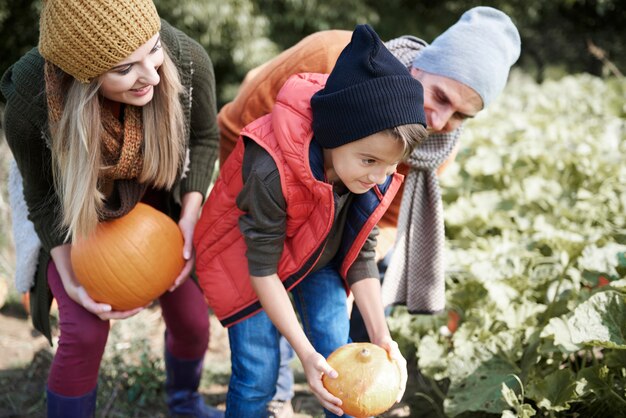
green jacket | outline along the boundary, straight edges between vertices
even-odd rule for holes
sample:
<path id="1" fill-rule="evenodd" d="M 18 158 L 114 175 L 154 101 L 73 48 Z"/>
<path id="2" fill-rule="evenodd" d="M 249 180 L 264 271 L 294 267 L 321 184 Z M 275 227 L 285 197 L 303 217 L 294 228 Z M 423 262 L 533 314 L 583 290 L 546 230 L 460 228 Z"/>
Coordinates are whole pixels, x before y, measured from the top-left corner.
<path id="1" fill-rule="evenodd" d="M 34 285 L 31 289 L 31 314 L 34 327 L 41 332 L 51 341 L 49 313 L 52 297 L 47 284 L 47 267 L 50 260 L 50 250 L 55 247 L 64 244 L 64 233 L 57 228 L 60 217 L 60 203 L 53 184 L 50 136 L 47 119 L 48 115 L 43 72 L 44 60 L 34 47 L 5 72 L 0 82 L 0 90 L 6 99 L 4 126 L 6 138 L 23 178 L 24 195 L 29 211 L 29 218 L 33 223 L 42 245 Z M 173 189 L 182 195 L 191 191 L 197 191 L 206 196 L 218 150 L 218 132 L 216 120 L 215 80 L 211 61 L 203 47 L 182 32 L 162 20 L 161 38 L 178 70 L 184 89 L 181 99 L 186 118 L 187 146 L 189 158 L 189 169 Z M 179 209 L 172 191 L 169 215 L 176 219 Z"/>

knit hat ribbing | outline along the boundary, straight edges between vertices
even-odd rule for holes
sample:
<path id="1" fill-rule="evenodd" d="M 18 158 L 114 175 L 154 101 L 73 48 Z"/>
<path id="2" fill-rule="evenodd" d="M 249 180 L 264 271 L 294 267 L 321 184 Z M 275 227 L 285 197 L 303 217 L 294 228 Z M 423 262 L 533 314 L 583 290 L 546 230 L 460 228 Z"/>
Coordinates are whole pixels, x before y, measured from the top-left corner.
<path id="1" fill-rule="evenodd" d="M 426 127 L 426 120 L 423 108 L 423 90 L 420 82 L 414 79 L 405 67 L 389 52 L 373 29 L 368 25 L 358 25 L 353 33 L 351 41 L 341 53 L 323 89 L 317 92 L 311 99 L 313 118 L 313 130 L 316 141 L 324 148 L 335 148 L 384 130 L 407 124 L 420 124 Z"/>
<path id="2" fill-rule="evenodd" d="M 413 66 L 429 73 L 448 77 L 469 86 L 479 94 L 485 107 L 504 90 L 510 68 L 519 58 L 521 45 L 520 36 L 516 27 L 506 14 L 494 8 L 480 6 L 466 11 L 456 23 L 439 36 L 414 59 Z"/>
<path id="3" fill-rule="evenodd" d="M 80 81 L 85 83 L 102 74 L 127 57 L 151 38 L 160 30 L 160 20 L 154 4 L 152 0 L 44 0 L 40 21 L 39 51 L 43 57 Z"/>

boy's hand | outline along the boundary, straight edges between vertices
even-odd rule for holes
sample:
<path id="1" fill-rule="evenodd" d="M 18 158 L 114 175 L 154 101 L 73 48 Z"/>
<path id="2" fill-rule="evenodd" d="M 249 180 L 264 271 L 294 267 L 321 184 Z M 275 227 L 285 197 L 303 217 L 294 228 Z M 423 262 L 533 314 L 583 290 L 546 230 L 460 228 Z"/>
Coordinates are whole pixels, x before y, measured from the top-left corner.
<path id="1" fill-rule="evenodd" d="M 396 362 L 400 372 L 401 377 L 400 390 L 396 402 L 400 402 L 406 389 L 406 385 L 408 377 L 407 368 L 407 362 L 401 353 L 396 342 L 391 339 L 391 337 L 387 337 L 382 340 L 375 343 L 386 350 L 390 359 Z"/>
<path id="2" fill-rule="evenodd" d="M 322 376 L 326 375 L 332 378 L 336 378 L 338 374 L 326 361 L 321 354 L 315 352 L 306 357 L 302 362 L 309 386 L 316 397 L 323 407 L 335 414 L 340 416 L 344 414 L 340 407 L 342 401 L 327 391 L 322 382 Z"/>

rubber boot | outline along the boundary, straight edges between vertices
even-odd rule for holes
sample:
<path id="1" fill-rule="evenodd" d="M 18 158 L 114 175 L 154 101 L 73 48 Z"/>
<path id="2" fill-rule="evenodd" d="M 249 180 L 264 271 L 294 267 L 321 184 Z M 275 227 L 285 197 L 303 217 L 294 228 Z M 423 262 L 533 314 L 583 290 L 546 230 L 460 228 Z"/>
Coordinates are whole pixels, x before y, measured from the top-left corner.
<path id="1" fill-rule="evenodd" d="M 91 418 L 95 417 L 95 413 L 97 392 L 97 388 L 94 388 L 93 390 L 84 395 L 75 397 L 69 397 L 57 394 L 47 389 L 47 418 Z"/>
<path id="2" fill-rule="evenodd" d="M 166 378 L 166 382 L 165 386 L 169 411 L 172 417 L 216 418 L 224 418 L 224 412 L 218 409 L 207 406 L 198 390 L 202 373 L 204 357 L 194 360 L 178 359 L 165 349 Z"/>

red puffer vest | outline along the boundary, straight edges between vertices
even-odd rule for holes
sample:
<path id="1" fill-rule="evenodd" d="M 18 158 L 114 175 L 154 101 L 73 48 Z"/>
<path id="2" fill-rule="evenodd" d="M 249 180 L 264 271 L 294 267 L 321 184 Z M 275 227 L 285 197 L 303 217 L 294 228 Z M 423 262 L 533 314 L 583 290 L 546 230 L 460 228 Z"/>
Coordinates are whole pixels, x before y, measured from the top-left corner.
<path id="1" fill-rule="evenodd" d="M 323 156 L 321 147 L 312 145 L 312 115 L 310 105 L 310 97 L 324 86 L 328 75 L 307 73 L 291 76 L 278 94 L 272 113 L 256 120 L 244 128 L 241 135 L 254 140 L 268 152 L 277 164 L 287 211 L 286 238 L 277 271 L 285 287 L 291 289 L 310 272 L 322 253 L 334 219 L 334 193 L 331 185 L 323 181 Z M 204 207 L 195 230 L 194 241 L 196 252 L 196 271 L 207 302 L 224 326 L 228 327 L 254 314 L 262 308 L 250 282 L 246 254 L 247 246 L 238 226 L 238 219 L 244 213 L 236 206 L 236 199 L 243 186 L 242 178 L 243 142 L 241 136 L 232 153 L 225 163 Z M 344 278 L 372 229 L 387 208 L 401 184 L 402 176 L 394 173 L 385 184 L 355 198 L 351 206 L 356 206 L 350 225 L 346 230 L 339 256 L 341 260 L 340 273 Z M 347 233 L 348 229 L 357 233 Z"/>

